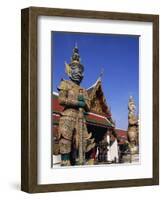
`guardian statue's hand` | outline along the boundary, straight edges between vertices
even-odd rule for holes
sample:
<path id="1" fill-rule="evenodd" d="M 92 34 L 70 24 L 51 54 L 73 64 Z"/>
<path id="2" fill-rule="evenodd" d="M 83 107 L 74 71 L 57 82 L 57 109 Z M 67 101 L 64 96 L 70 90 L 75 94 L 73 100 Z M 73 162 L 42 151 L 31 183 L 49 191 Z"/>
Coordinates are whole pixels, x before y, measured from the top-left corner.
<path id="1" fill-rule="evenodd" d="M 84 108 L 86 105 L 85 100 L 83 95 L 79 95 L 78 98 L 78 106 L 82 108 Z"/>

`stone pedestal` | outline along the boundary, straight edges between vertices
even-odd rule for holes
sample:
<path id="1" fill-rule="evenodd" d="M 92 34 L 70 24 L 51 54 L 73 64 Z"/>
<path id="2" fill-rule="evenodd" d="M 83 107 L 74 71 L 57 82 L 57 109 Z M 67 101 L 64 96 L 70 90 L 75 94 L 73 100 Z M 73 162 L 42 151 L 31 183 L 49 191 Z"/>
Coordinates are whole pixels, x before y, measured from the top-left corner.
<path id="1" fill-rule="evenodd" d="M 130 155 L 132 154 L 130 154 L 124 155 L 122 159 L 122 163 L 134 163 L 132 164 L 140 162 L 139 161 L 139 154 L 137 153 L 137 154 Z"/>

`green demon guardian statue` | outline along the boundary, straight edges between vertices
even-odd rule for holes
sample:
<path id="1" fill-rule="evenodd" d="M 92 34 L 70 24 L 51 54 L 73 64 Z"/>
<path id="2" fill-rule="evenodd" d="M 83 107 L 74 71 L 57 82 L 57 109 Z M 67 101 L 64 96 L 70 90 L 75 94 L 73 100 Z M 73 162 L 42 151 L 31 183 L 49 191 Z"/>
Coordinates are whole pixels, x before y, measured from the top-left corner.
<path id="1" fill-rule="evenodd" d="M 59 91 L 59 102 L 64 108 L 60 118 L 59 125 L 59 149 L 61 156 L 61 166 L 78 165 L 83 165 L 87 163 L 85 157 L 86 153 L 90 151 L 95 145 L 94 140 L 91 133 L 88 133 L 86 125 L 85 114 L 89 111 L 90 107 L 90 101 L 86 89 L 79 86 L 83 78 L 84 67 L 81 63 L 79 53 L 78 47 L 76 45 L 73 50 L 73 54 L 71 58 L 71 63 L 69 64 L 65 63 L 66 71 L 67 75 L 68 75 L 70 80 L 62 80 L 58 89 Z"/>

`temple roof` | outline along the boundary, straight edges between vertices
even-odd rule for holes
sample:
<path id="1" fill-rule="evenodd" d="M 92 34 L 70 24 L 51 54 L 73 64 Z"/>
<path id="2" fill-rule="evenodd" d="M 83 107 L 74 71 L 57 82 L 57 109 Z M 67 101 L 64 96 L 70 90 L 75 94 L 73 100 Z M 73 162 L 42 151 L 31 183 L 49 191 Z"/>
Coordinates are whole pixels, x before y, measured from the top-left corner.
<path id="1" fill-rule="evenodd" d="M 101 115 L 111 118 L 111 113 L 108 105 L 107 104 L 104 93 L 103 92 L 102 87 L 101 78 L 98 78 L 96 82 L 90 87 L 87 90 L 89 97 L 91 101 L 91 112 Z"/>
<path id="2" fill-rule="evenodd" d="M 91 104 L 90 108 L 90 112 L 87 113 L 86 118 L 87 123 L 93 124 L 96 125 L 111 127 L 115 127 L 115 125 L 112 119 L 110 110 L 109 109 L 102 89 L 101 78 L 98 78 L 97 80 L 91 87 L 87 88 L 87 90 L 90 100 Z M 53 101 L 52 106 L 53 110 L 53 114 L 60 114 L 60 112 L 62 112 L 64 108 L 59 104 L 58 99 L 58 94 L 57 92 L 53 92 Z M 55 115 L 54 116 L 54 121 L 57 123 L 59 116 Z"/>
<path id="3" fill-rule="evenodd" d="M 91 111 L 86 114 L 86 120 L 88 124 L 91 124 L 97 126 L 110 127 L 114 127 L 114 125 L 110 119 L 109 121 L 109 118 L 103 115 L 100 115 L 95 113 Z M 60 114 L 63 110 L 64 109 L 63 106 L 60 105 L 58 99 L 58 93 L 54 92 L 53 95 L 52 110 L 53 108 L 53 122 L 54 124 L 58 124 L 60 116 Z"/>
<path id="4" fill-rule="evenodd" d="M 85 116 L 87 124 L 90 124 L 95 126 L 108 127 L 114 127 L 114 126 L 106 117 L 102 116 L 101 116 L 90 112 L 85 115 Z M 53 117 L 53 123 L 54 125 L 59 123 L 60 115 L 59 113 L 55 113 L 55 112 L 54 110 Z"/>
<path id="5" fill-rule="evenodd" d="M 119 145 L 120 144 L 124 144 L 126 140 L 127 141 L 128 140 L 127 135 L 127 131 L 125 130 L 120 129 L 116 129 L 116 133 Z"/>

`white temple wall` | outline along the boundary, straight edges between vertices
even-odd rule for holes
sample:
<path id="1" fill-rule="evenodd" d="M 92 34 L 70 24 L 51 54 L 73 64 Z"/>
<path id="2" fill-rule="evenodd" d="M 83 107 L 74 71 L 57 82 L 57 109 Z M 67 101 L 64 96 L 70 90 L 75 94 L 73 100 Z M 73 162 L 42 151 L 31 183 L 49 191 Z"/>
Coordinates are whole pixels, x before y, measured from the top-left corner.
<path id="1" fill-rule="evenodd" d="M 118 143 L 116 138 L 115 140 L 111 146 L 110 147 L 110 159 L 111 161 L 115 161 L 115 159 L 117 163 L 119 159 L 118 152 Z"/>

